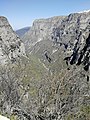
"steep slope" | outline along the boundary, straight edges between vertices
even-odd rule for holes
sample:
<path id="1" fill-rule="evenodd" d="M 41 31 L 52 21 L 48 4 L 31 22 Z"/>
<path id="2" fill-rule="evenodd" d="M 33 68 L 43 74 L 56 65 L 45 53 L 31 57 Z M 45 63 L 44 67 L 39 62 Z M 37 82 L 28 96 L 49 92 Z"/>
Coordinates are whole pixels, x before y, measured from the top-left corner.
<path id="1" fill-rule="evenodd" d="M 31 28 L 29 27 L 26 27 L 16 30 L 16 34 L 20 37 L 21 37 L 27 32 L 29 32 L 27 31 Z"/>
<path id="2" fill-rule="evenodd" d="M 66 56 L 68 57 L 73 54 L 73 49 L 80 51 L 83 47 L 85 44 L 85 40 L 88 38 L 90 30 L 89 25 L 90 27 L 90 12 L 85 12 L 83 13 L 78 13 L 70 14 L 69 16 L 63 17 L 55 17 L 47 19 L 36 20 L 33 24 L 32 28 L 27 32 L 23 38 L 23 41 L 25 41 L 26 50 L 28 53 L 36 55 L 40 60 L 44 66 L 46 66 L 47 69 L 55 72 L 56 71 L 60 71 L 58 70 L 62 69 L 62 63 L 60 66 L 60 61 L 63 61 L 64 56 L 66 57 Z M 65 66 L 63 62 L 64 68 Z M 63 57 L 61 57 L 62 55 Z M 78 48 L 75 48 L 76 47 Z"/>
<path id="3" fill-rule="evenodd" d="M 90 12 L 85 12 L 83 13 L 77 13 L 71 14 L 67 16 L 55 17 L 44 20 L 36 20 L 33 24 L 32 28 L 27 32 L 23 38 L 24 43 L 26 48 L 27 56 L 21 56 L 19 60 L 14 64 L 10 64 L 4 67 L 0 66 L 0 113 L 6 116 L 12 120 L 18 120 L 16 119 L 23 120 L 90 120 Z"/>
<path id="4" fill-rule="evenodd" d="M 9 62 L 9 61 L 13 62 L 17 59 L 15 58 L 19 58 L 20 56 L 24 56 L 25 54 L 25 48 L 23 43 L 22 42 L 12 29 L 8 22 L 8 20 L 4 17 L 1 16 L 0 19 L 0 62 L 1 64 L 5 64 Z"/>
<path id="5" fill-rule="evenodd" d="M 20 39 L 12 29 L 6 18 L 1 16 L 0 19 L 0 114 L 3 114 L 1 115 L 6 116 L 12 120 L 17 119 L 29 118 L 27 112 L 26 113 L 31 105 L 30 101 L 31 102 L 35 101 L 33 99 L 39 94 L 36 94 L 38 90 L 37 91 L 37 86 L 39 86 L 39 81 L 40 83 L 42 78 L 43 79 L 47 73 L 47 72 L 42 65 L 38 59 L 38 58 L 33 55 L 32 57 L 32 55 L 28 57 L 27 56 L 25 52 L 25 48 L 23 43 Z M 28 97 L 26 101 L 26 96 Z M 15 113 L 18 109 L 19 111 Z M 25 108 L 25 113 L 24 110 L 24 106 Z"/>
<path id="6" fill-rule="evenodd" d="M 56 16 L 58 17 L 54 17 L 46 19 L 35 20 L 35 22 L 34 22 L 32 27 L 31 28 L 25 35 L 24 37 L 23 35 L 23 39 L 22 37 L 24 43 L 26 47 L 26 52 L 32 54 L 33 56 L 33 54 L 38 57 L 39 60 L 45 68 L 46 70 L 51 72 L 50 69 L 52 69 L 47 67 L 51 67 L 51 66 L 52 63 L 52 65 L 53 69 L 56 67 L 53 67 L 54 66 L 53 64 L 56 60 L 54 55 L 53 57 L 53 53 L 59 54 L 59 52 L 56 53 L 56 52 L 59 48 L 58 46 L 54 46 L 53 41 L 51 38 L 51 36 L 53 28 L 54 28 L 60 24 L 61 22 L 65 17 L 66 16 Z M 45 54 L 48 54 L 48 56 L 52 58 L 48 58 L 50 59 L 50 60 L 51 64 L 50 64 L 49 63 L 47 59 L 46 60 L 47 56 L 46 58 L 47 55 L 45 57 Z M 56 62 L 56 64 L 55 65 L 58 66 L 58 64 L 62 64 L 60 62 Z M 53 71 L 54 71 L 56 70 L 52 70 Z M 52 53 L 52 57 L 51 56 Z M 55 59 L 52 59 L 53 58 Z"/>
<path id="7" fill-rule="evenodd" d="M 65 16 L 61 16 L 59 17 L 58 15 L 57 17 L 53 17 L 48 19 L 45 19 L 35 20 L 32 27 L 31 28 L 25 35 L 24 37 L 23 35 L 23 40 L 25 40 L 25 44 L 29 46 L 35 45 L 36 43 L 41 41 L 47 38 L 48 39 L 49 38 L 52 31 L 52 29 L 56 24 L 57 26 L 58 22 L 60 22 L 64 17 Z"/>
<path id="8" fill-rule="evenodd" d="M 36 119 L 47 120 L 53 119 L 56 120 L 82 120 L 86 119 L 89 120 L 90 116 L 90 11 L 87 12 L 79 13 L 74 13 L 69 15 L 65 17 L 52 18 L 44 20 L 36 20 L 33 24 L 32 28 L 31 29 L 23 38 L 25 42 L 27 53 L 28 51 L 30 55 L 35 55 L 43 65 L 49 73 L 50 73 L 51 77 L 49 75 L 49 82 L 48 79 L 47 77 L 48 84 L 44 81 L 42 86 L 40 89 L 40 95 L 43 96 L 41 100 L 40 106 L 38 110 L 37 111 Z"/>

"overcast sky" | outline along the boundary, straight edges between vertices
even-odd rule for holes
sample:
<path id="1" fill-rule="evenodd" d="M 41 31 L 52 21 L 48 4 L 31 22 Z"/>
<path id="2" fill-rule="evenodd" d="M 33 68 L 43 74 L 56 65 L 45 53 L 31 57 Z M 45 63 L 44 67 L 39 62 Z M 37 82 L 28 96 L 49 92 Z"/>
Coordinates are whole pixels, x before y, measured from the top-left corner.
<path id="1" fill-rule="evenodd" d="M 36 19 L 41 18 L 46 18 L 54 16 L 67 15 L 71 13 L 72 13 L 76 12 L 90 9 L 90 0 L 0 0 L 0 16 L 4 16 L 7 17 L 14 30 L 27 26 L 31 26 L 33 21 Z"/>

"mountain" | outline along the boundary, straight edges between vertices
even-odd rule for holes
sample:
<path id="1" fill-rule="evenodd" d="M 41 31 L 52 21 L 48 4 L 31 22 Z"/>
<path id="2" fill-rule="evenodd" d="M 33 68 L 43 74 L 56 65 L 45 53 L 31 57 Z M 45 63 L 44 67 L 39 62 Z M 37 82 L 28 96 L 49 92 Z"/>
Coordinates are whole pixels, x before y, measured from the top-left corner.
<path id="1" fill-rule="evenodd" d="M 43 87 L 41 89 L 41 93 L 44 94 L 42 99 L 41 106 L 42 106 L 39 110 L 38 117 L 40 117 L 36 119 L 43 119 L 47 120 L 51 119 L 64 120 L 78 120 L 83 119 L 81 120 L 87 119 L 89 120 L 90 116 L 90 86 L 90 82 L 89 84 L 90 78 L 90 11 L 86 12 L 69 14 L 68 16 L 55 17 L 47 19 L 45 19 L 35 20 L 30 30 L 23 36 L 23 40 L 26 47 L 26 52 L 30 55 L 35 55 L 53 78 L 49 78 L 52 82 L 47 84 L 43 83 Z M 49 85 L 51 85 L 51 91 L 49 87 Z"/>
<path id="2" fill-rule="evenodd" d="M 26 27 L 16 30 L 16 34 L 20 37 L 21 37 L 31 28 L 29 27 Z"/>
<path id="3" fill-rule="evenodd" d="M 24 55 L 22 53 L 18 59 L 16 56 L 16 62 L 7 62 L 7 65 L 1 65 L 0 70 L 0 113 L 5 116 L 6 116 L 12 120 L 70 120 L 90 120 L 90 12 L 84 12 L 82 13 L 74 13 L 67 16 L 60 16 L 44 19 L 35 20 L 32 26 L 28 32 L 22 37 L 22 44 L 25 46 Z M 4 37 L 2 41 L 7 40 L 5 35 L 6 31 L 5 26 L 7 26 L 6 21 L 3 26 L 4 28 L 2 33 Z M 18 36 L 12 31 L 9 35 L 12 34 Z M 17 43 L 17 37 L 13 40 Z M 3 19 L 1 23 L 4 21 Z M 0 29 L 2 29 L 1 25 Z M 9 31 L 8 27 L 7 31 Z"/>
<path id="4" fill-rule="evenodd" d="M 15 33 L 12 29 L 9 23 L 8 22 L 8 21 L 5 17 L 1 16 L 0 19 L 0 64 L 6 64 L 10 61 L 13 62 L 17 59 L 15 58 L 19 58 L 20 56 L 24 56 L 25 54 L 25 49 L 24 45 L 20 39 Z"/>
<path id="5" fill-rule="evenodd" d="M 30 118 L 26 111 L 28 109 L 23 107 L 31 105 L 30 104 L 30 97 L 33 96 L 32 99 L 36 97 L 36 91 L 33 89 L 36 89 L 36 85 L 38 86 L 39 83 L 36 83 L 41 81 L 47 73 L 47 72 L 39 61 L 34 55 L 28 57 L 25 51 L 25 47 L 23 42 L 13 30 L 8 21 L 6 17 L 0 16 L 0 114 L 4 115 L 2 116 L 8 116 L 6 117 L 11 119 L 11 120 L 27 118 Z M 24 100 L 27 98 L 25 97 L 27 93 L 28 92 L 29 97 L 28 101 Z M 35 82 L 35 87 L 34 85 Z M 20 116 L 19 114 L 20 111 Z M 25 108 L 25 112 L 24 110 Z"/>
<path id="6" fill-rule="evenodd" d="M 66 56 L 72 56 L 74 52 L 80 52 L 83 47 L 85 43 L 85 39 L 87 39 L 89 35 L 89 28 L 90 16 L 90 12 L 85 12 L 81 13 L 77 13 L 71 14 L 67 16 L 55 17 L 47 19 L 34 20 L 36 21 L 33 24 L 33 25 L 29 31 L 23 36 L 23 40 L 26 47 L 26 51 L 30 54 L 32 54 L 36 55 L 45 67 L 50 71 L 57 72 L 61 69 L 62 64 L 61 62 L 61 66 L 60 63 L 60 61 L 64 61 L 62 60 L 64 59 L 62 58 Z M 49 65 L 49 60 L 48 62 L 49 57 L 51 59 Z M 60 66 L 59 67 L 58 66 L 59 64 Z M 60 56 L 64 55 L 61 57 Z M 70 58 L 71 61 L 71 57 Z M 75 48 L 75 51 L 74 50 Z M 56 67 L 53 67 L 54 66 Z"/>

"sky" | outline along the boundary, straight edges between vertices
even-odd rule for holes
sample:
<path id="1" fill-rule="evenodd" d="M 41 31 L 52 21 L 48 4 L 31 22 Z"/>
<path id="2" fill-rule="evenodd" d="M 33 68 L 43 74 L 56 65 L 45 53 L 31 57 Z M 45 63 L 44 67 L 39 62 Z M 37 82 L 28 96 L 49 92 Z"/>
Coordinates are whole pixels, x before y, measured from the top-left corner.
<path id="1" fill-rule="evenodd" d="M 29 26 L 31 26 L 33 22 L 36 19 L 45 18 L 54 17 L 52 16 L 68 15 L 68 14 L 77 12 L 90 9 L 90 0 L 0 0 L 0 16 L 4 16 L 7 17 L 7 18 L 9 22 L 13 28 L 14 30 Z"/>

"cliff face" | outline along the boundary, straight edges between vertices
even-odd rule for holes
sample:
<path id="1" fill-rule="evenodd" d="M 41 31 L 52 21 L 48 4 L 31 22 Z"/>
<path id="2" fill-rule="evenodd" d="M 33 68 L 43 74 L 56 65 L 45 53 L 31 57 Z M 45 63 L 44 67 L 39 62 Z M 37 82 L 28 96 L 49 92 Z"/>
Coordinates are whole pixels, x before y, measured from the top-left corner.
<path id="1" fill-rule="evenodd" d="M 25 55 L 25 48 L 23 43 L 22 42 L 12 29 L 9 23 L 8 24 L 8 20 L 4 17 L 1 16 L 0 19 L 0 60 L 1 64 L 5 64 L 4 65 L 10 61 L 13 62 L 15 62 L 15 59 L 21 56 L 21 55 Z"/>
<path id="2" fill-rule="evenodd" d="M 31 29 L 27 32 L 23 38 L 24 43 L 26 48 L 27 56 L 23 57 L 14 64 L 11 64 L 4 67 L 0 67 L 0 107 L 0 112 L 4 115 L 8 115 L 11 119 L 18 120 L 16 119 L 23 120 L 90 120 L 90 12 L 85 12 L 83 13 L 76 13 L 63 17 L 64 16 L 45 19 L 35 20 Z M 9 25 L 4 22 L 7 18 L 3 18 L 2 22 L 3 24 L 1 28 L 1 37 L 2 41 L 1 44 L 4 43 L 7 47 L 12 48 L 7 55 L 9 56 L 11 52 L 17 55 L 13 58 L 17 58 L 18 54 L 18 41 L 21 41 L 14 33 Z M 25 49 L 21 49 L 20 55 L 23 55 L 23 50 Z M 12 42 L 16 46 L 13 48 Z M 9 40 L 7 42 L 7 36 Z M 11 58 L 8 59 L 12 61 Z M 23 46 L 23 43 L 20 44 Z M 3 50 L 2 48 L 1 46 L 1 50 Z M 7 52 L 7 50 L 3 47 Z M 6 58 L 2 58 L 5 59 L 6 61 Z M 5 56 L 6 57 L 6 53 Z"/>
<path id="3" fill-rule="evenodd" d="M 46 66 L 47 69 L 55 71 L 54 67 L 52 68 L 51 66 L 56 66 L 56 71 L 59 71 L 57 70 L 58 66 L 58 64 L 60 64 L 59 60 L 65 57 L 66 62 L 68 63 L 70 60 L 70 64 L 81 64 L 85 57 L 85 56 L 89 57 L 89 45 L 88 46 L 86 44 L 88 43 L 89 44 L 88 40 L 85 39 L 89 39 L 90 27 L 90 12 L 84 12 L 82 13 L 74 13 L 69 15 L 65 17 L 55 17 L 47 19 L 36 20 L 33 24 L 32 28 L 27 32 L 23 38 L 23 41 L 25 41 L 26 50 L 31 54 L 35 54 L 39 59 L 42 63 L 42 64 Z M 88 49 L 84 51 L 83 49 Z M 59 66 L 60 68 L 61 66 L 61 65 Z M 88 48 L 83 48 L 86 47 Z M 62 56 L 64 57 L 59 57 Z M 50 62 L 51 64 L 48 63 Z M 63 61 L 62 59 L 61 61 Z"/>
<path id="4" fill-rule="evenodd" d="M 35 20 L 32 27 L 31 28 L 23 37 L 23 41 L 24 39 L 25 41 L 26 46 L 34 46 L 36 43 L 41 41 L 45 39 L 49 39 L 50 37 L 51 31 L 52 33 L 52 29 L 56 24 L 57 26 L 58 22 L 59 22 L 65 17 L 63 16 L 59 17 L 58 15 L 58 17 L 54 17 L 46 19 Z"/>
<path id="5" fill-rule="evenodd" d="M 72 120 L 89 119 L 90 115 L 90 86 L 90 35 L 90 11 L 86 12 L 78 13 L 75 13 L 71 14 L 65 17 L 59 17 L 42 20 L 36 20 L 33 24 L 32 28 L 30 30 L 23 38 L 23 40 L 26 40 L 25 43 L 27 50 L 30 55 L 35 55 L 49 73 L 52 77 L 52 81 L 51 88 L 51 91 L 48 84 L 47 87 L 50 89 L 46 90 L 45 85 L 46 87 L 45 83 L 43 83 L 43 87 L 41 88 L 41 92 L 44 88 L 44 91 L 41 104 L 42 104 L 43 108 L 41 106 L 37 119 L 45 119 Z M 54 91 L 50 93 L 44 93 L 47 92 Z M 87 109 L 88 113 L 85 113 L 86 109 Z M 50 80 L 48 83 L 49 84 Z"/>

